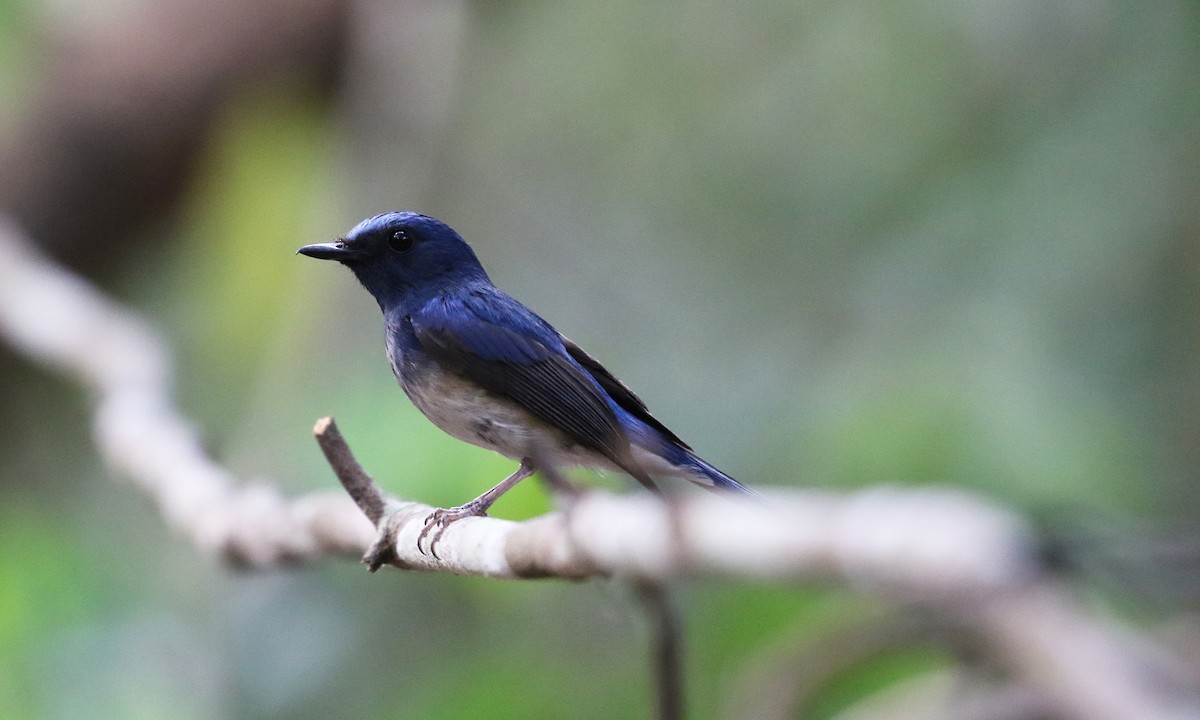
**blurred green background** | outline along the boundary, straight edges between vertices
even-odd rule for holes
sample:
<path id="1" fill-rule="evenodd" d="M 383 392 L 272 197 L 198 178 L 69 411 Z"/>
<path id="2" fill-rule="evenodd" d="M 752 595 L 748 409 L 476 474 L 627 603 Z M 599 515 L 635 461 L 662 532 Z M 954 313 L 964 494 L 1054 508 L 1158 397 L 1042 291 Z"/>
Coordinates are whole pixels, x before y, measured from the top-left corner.
<path id="1" fill-rule="evenodd" d="M 333 103 L 302 77 L 247 83 L 222 109 L 180 210 L 148 231 L 137 249 L 93 279 L 150 319 L 175 347 L 178 398 L 218 457 L 244 478 L 268 477 L 294 495 L 335 485 L 309 433 L 315 418 L 332 413 L 367 468 L 393 493 L 444 506 L 468 500 L 512 470 L 509 462 L 441 435 L 404 399 L 385 363 L 377 307 L 346 271 L 292 255 L 298 245 L 329 239 L 375 211 L 413 208 L 445 219 L 471 242 L 495 281 L 596 355 L 709 460 L 751 485 L 855 488 L 884 482 L 962 486 L 1026 510 L 1048 533 L 1119 528 L 1195 528 L 1200 430 L 1200 4 L 1181 0 L 753 2 L 617 2 L 446 4 L 429 23 L 376 33 L 380 2 L 351 7 L 350 46 L 369 48 L 348 60 Z M 174 539 L 144 497 L 111 478 L 91 448 L 88 398 L 80 389 L 5 350 L 0 448 L 0 716 L 8 718 L 617 718 L 650 716 L 645 622 L 620 583 L 514 583 L 391 572 L 369 575 L 351 561 L 247 575 L 220 565 Z M 728 707 L 757 663 L 879 609 L 845 590 L 705 582 L 682 588 L 693 717 L 737 717 Z M 13 126 L 37 91 L 46 45 L 70 4 L 2 0 L 0 17 L 0 133 Z M 830 718 L 873 689 L 949 662 L 938 649 L 911 646 L 858 669 L 822 694 L 804 717 Z M 523 519 L 549 508 L 541 487 L 528 482 L 496 505 L 495 515 Z M 1147 622 L 1194 603 L 1175 595 L 1128 603 Z"/>

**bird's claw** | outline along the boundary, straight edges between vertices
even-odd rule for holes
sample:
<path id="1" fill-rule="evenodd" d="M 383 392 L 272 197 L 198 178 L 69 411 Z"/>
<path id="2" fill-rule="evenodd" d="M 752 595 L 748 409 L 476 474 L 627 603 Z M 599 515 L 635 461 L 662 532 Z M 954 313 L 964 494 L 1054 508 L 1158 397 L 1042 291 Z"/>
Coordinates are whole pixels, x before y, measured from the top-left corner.
<path id="1" fill-rule="evenodd" d="M 486 510 L 468 504 L 450 508 L 437 508 L 426 518 L 424 526 L 417 540 L 417 549 L 421 554 L 440 559 L 436 551 L 436 547 L 447 527 L 451 524 L 459 520 L 471 517 L 481 517 L 486 515 Z M 428 546 L 422 546 L 428 537 Z"/>

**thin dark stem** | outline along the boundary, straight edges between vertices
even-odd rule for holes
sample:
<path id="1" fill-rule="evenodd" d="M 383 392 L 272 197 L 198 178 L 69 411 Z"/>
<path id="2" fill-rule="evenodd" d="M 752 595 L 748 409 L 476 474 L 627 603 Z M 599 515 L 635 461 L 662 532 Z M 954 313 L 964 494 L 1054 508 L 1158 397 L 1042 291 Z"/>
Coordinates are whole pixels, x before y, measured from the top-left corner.
<path id="1" fill-rule="evenodd" d="M 337 427 L 332 417 L 322 417 L 313 428 L 314 435 L 328 462 L 346 491 L 372 523 L 378 525 L 385 511 L 385 502 L 381 493 L 371 478 L 357 461 Z"/>
<path id="2" fill-rule="evenodd" d="M 682 647 L 682 626 L 678 612 L 672 603 L 666 587 L 659 582 L 647 579 L 635 579 L 632 585 L 648 616 L 653 633 L 653 659 L 659 720 L 683 720 L 684 710 Z M 531 449 L 532 464 L 537 468 L 551 490 L 564 497 L 571 499 L 578 495 L 578 490 L 560 474 L 557 467 L 547 461 L 540 448 L 535 447 Z M 655 492 L 662 493 L 647 477 L 643 484 Z"/>
<path id="3" fill-rule="evenodd" d="M 682 720 L 684 716 L 683 668 L 682 653 L 682 626 L 679 614 L 672 603 L 667 589 L 661 584 L 645 579 L 634 581 L 634 587 L 649 617 L 652 626 L 654 666 L 658 705 L 658 716 L 660 720 Z"/>

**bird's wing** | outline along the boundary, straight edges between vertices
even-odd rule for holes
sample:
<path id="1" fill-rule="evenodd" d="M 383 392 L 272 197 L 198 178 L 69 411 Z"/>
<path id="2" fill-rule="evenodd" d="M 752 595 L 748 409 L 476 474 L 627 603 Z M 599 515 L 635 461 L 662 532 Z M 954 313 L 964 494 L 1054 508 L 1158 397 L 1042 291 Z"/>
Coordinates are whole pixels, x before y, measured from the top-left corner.
<path id="1" fill-rule="evenodd" d="M 492 394 L 507 398 L 584 446 L 597 451 L 628 471 L 630 463 L 629 441 L 601 387 L 569 357 L 552 328 L 515 300 L 497 291 L 475 291 L 435 298 L 411 316 L 413 330 L 422 347 L 444 367 L 475 382 Z"/>
<path id="2" fill-rule="evenodd" d="M 643 401 L 627 386 L 610 372 L 598 361 L 576 344 L 561 334 L 560 338 L 568 353 L 594 378 L 613 400 L 627 412 L 658 431 L 669 440 L 685 449 L 692 449 L 687 444 L 651 414 Z"/>

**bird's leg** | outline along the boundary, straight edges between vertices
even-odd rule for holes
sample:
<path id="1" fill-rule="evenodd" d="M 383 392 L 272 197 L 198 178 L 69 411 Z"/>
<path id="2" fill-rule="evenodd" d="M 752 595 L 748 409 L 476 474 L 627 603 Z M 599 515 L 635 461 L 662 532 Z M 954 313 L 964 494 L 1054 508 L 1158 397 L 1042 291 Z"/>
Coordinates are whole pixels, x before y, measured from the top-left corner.
<path id="1" fill-rule="evenodd" d="M 452 523 L 463 518 L 485 516 L 488 510 L 495 501 L 521 481 L 532 475 L 535 471 L 531 461 L 526 457 L 514 472 L 494 487 L 472 500 L 462 505 L 450 508 L 438 508 L 426 518 L 424 527 L 417 541 L 418 550 L 425 554 L 422 544 L 430 533 L 434 533 L 429 542 L 429 554 L 437 557 L 435 546 L 447 527 Z"/>

